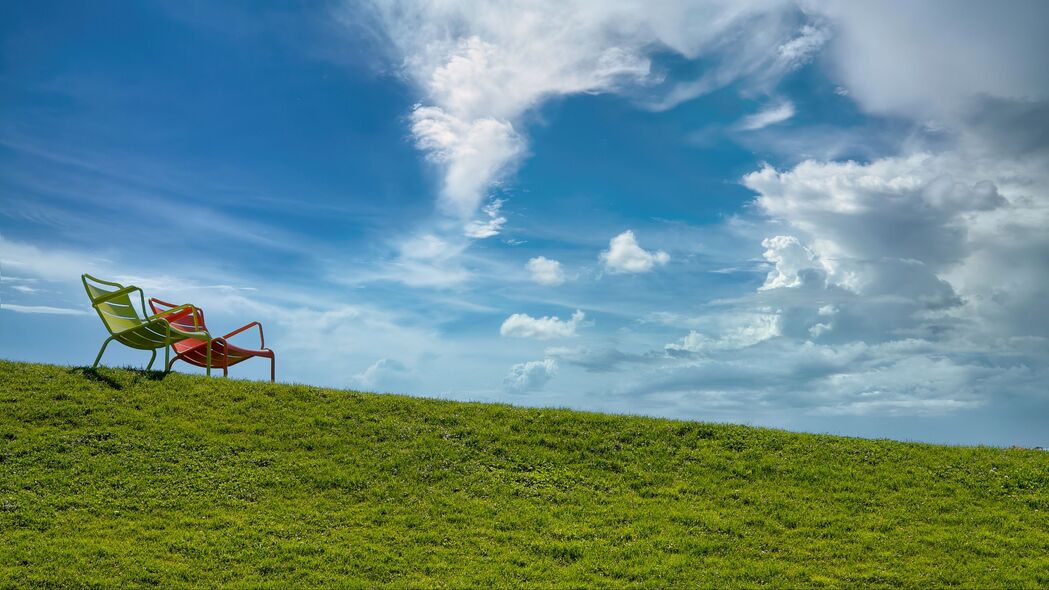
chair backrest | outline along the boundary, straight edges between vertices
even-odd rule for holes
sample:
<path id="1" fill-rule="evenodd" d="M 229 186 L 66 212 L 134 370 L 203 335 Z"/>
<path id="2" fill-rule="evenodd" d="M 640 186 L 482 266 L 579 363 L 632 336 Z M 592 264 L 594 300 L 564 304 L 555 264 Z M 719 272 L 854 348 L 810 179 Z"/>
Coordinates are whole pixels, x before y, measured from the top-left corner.
<path id="1" fill-rule="evenodd" d="M 129 293 L 122 293 L 113 297 L 113 293 L 123 290 L 124 286 L 118 283 L 106 281 L 84 274 L 81 279 L 92 304 L 110 333 L 117 333 L 141 325 L 144 321 L 134 306 Z"/>
<path id="2" fill-rule="evenodd" d="M 166 317 L 172 327 L 187 332 L 208 331 L 204 322 L 203 310 L 193 305 L 193 313 L 176 313 Z M 174 304 L 155 298 L 149 298 L 149 306 L 155 315 L 178 307 Z M 175 351 L 179 353 L 195 347 L 200 344 L 201 340 L 194 338 L 187 338 L 173 344 Z"/>
<path id="3" fill-rule="evenodd" d="M 167 318 L 171 326 L 184 331 L 190 332 L 203 331 L 207 330 L 204 320 L 204 311 L 198 307 L 192 306 L 197 318 L 191 313 L 173 315 Z M 153 297 L 148 300 L 151 310 L 156 314 L 164 312 L 176 307 L 176 305 Z"/>

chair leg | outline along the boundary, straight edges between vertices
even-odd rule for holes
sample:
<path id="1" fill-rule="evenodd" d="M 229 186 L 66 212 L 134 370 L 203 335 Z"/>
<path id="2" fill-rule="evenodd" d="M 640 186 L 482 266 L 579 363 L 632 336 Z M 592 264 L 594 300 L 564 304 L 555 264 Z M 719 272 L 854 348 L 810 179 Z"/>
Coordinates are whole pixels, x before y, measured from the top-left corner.
<path id="1" fill-rule="evenodd" d="M 271 356 L 271 383 L 276 381 L 275 380 L 275 355 Z"/>
<path id="2" fill-rule="evenodd" d="M 113 336 L 109 336 L 104 342 L 92 366 L 92 369 L 97 368 L 98 365 L 107 346 L 108 346 L 109 342 L 113 340 Z"/>
<path id="3" fill-rule="evenodd" d="M 170 355 L 170 346 L 166 344 L 164 348 L 165 350 L 165 362 L 166 372 L 170 372 L 172 366 L 174 361 L 172 360 L 169 361 Z"/>
<path id="4" fill-rule="evenodd" d="M 151 357 L 149 362 L 146 367 L 147 371 L 151 370 L 154 362 L 156 358 L 156 349 L 151 350 Z"/>
<path id="5" fill-rule="evenodd" d="M 173 360 L 172 358 L 168 364 L 167 362 L 167 372 L 171 372 L 172 367 L 174 363 L 178 360 L 178 356 L 176 356 Z"/>
<path id="6" fill-rule="evenodd" d="M 212 354 L 212 341 L 208 340 L 206 343 L 207 348 L 206 353 L 206 374 L 209 378 L 211 376 Z"/>

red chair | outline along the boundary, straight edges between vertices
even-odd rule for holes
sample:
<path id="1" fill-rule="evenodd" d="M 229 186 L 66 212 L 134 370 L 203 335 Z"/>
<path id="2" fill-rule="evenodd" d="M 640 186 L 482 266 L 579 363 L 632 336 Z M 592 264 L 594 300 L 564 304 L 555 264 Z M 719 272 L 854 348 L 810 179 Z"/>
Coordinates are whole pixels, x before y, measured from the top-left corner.
<path id="1" fill-rule="evenodd" d="M 216 337 L 211 340 L 210 361 L 210 368 L 223 368 L 223 376 L 227 376 L 229 367 L 253 357 L 262 357 L 271 359 L 271 382 L 275 380 L 275 356 L 273 351 L 265 347 L 262 325 L 258 322 L 252 322 L 221 337 Z M 170 345 L 176 354 L 167 367 L 169 371 L 175 361 L 180 360 L 199 367 L 208 368 L 208 347 L 206 341 L 193 338 L 186 338 Z M 176 318 L 172 316 L 170 322 L 173 327 L 189 330 L 196 326 L 196 330 L 206 330 L 203 310 L 193 306 L 193 313 Z M 243 348 L 229 343 L 229 338 L 252 327 L 258 327 L 260 341 L 258 349 Z M 155 313 L 160 313 L 176 307 L 175 305 L 152 297 L 148 302 Z"/>

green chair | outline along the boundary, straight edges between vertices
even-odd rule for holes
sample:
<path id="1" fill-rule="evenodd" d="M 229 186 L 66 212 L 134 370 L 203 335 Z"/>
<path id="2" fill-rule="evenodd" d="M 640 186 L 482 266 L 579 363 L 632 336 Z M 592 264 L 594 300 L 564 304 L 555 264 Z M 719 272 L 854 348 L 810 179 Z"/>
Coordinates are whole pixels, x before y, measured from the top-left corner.
<path id="1" fill-rule="evenodd" d="M 139 288 L 102 280 L 84 273 L 82 279 L 87 295 L 110 335 L 104 342 L 92 367 L 96 368 L 108 344 L 115 340 L 131 348 L 153 351 L 147 370 L 152 368 L 157 349 L 165 348 L 165 371 L 169 370 L 170 345 L 188 338 L 210 342 L 211 337 L 198 319 L 195 309 L 192 305 L 181 305 L 153 315 L 147 315 L 143 291 Z M 133 304 L 130 293 L 139 292 L 142 317 Z M 206 372 L 210 377 L 211 363 L 210 346 L 207 346 Z M 172 323 L 192 315 L 192 324 L 183 321 L 176 327 Z M 192 330 L 186 330 L 187 325 L 192 326 Z"/>

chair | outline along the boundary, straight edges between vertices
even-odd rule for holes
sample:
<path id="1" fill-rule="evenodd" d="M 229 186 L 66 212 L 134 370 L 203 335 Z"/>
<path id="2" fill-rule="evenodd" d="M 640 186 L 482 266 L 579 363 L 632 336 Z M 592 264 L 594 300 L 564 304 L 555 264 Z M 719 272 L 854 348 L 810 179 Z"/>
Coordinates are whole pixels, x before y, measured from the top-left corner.
<path id="1" fill-rule="evenodd" d="M 253 357 L 269 358 L 271 362 L 271 382 L 275 381 L 275 356 L 273 351 L 265 347 L 263 328 L 260 322 L 252 322 L 223 336 L 210 339 L 210 346 L 207 340 L 188 338 L 171 344 L 177 355 L 168 363 L 168 371 L 176 360 L 180 360 L 199 367 L 222 367 L 224 376 L 228 376 L 229 367 Z M 229 343 L 228 338 L 257 326 L 260 340 L 258 349 L 243 348 Z M 198 318 L 202 330 L 207 330 L 202 309 L 194 307 L 194 313 L 182 315 L 171 323 L 181 329 L 189 329 Z M 155 313 L 169 312 L 179 308 L 173 304 L 152 297 L 148 302 Z"/>
<path id="2" fill-rule="evenodd" d="M 140 288 L 103 280 L 84 273 L 82 280 L 89 299 L 110 335 L 103 344 L 91 368 L 97 367 L 108 344 L 114 340 L 132 348 L 151 351 L 152 355 L 146 369 L 152 369 L 158 347 L 165 349 L 165 368 L 169 370 L 169 346 L 190 338 L 201 341 L 210 341 L 211 337 L 203 326 L 202 319 L 198 321 L 195 308 L 190 305 L 171 306 L 162 312 L 147 317 L 143 292 Z M 140 296 L 142 317 L 134 306 L 130 295 L 137 291 Z M 210 368 L 210 351 L 208 361 Z"/>

